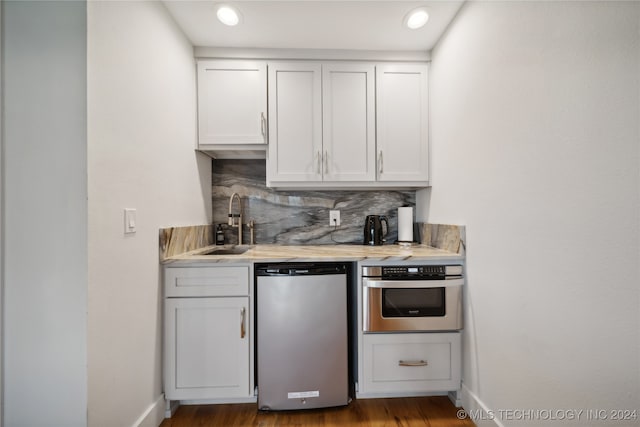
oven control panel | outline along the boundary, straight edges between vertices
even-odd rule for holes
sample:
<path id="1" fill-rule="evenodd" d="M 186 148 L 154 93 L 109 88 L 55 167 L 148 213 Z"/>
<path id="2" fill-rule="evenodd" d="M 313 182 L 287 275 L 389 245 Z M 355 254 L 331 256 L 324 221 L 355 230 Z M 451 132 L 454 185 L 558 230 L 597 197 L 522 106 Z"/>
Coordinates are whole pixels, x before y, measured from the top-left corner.
<path id="1" fill-rule="evenodd" d="M 429 266 L 388 266 L 382 267 L 382 277 L 384 277 L 400 275 L 404 276 L 405 275 L 440 275 L 445 274 L 445 266 L 439 265 L 433 265 Z"/>
<path id="2" fill-rule="evenodd" d="M 363 267 L 363 277 L 374 277 L 384 279 L 398 280 L 417 279 L 435 279 L 453 276 L 462 277 L 462 265 L 430 265 L 408 266 L 395 265 L 393 266 L 385 266 Z"/>

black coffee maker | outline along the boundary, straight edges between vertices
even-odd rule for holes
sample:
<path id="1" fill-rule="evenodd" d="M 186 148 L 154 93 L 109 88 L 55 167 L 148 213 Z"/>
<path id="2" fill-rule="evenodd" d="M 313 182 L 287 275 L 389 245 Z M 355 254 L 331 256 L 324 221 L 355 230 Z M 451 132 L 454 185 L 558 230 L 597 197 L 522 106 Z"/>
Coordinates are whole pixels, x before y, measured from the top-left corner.
<path id="1" fill-rule="evenodd" d="M 385 238 L 389 230 L 389 226 L 387 217 L 383 215 L 368 215 L 365 220 L 364 231 L 364 245 L 381 245 L 385 242 Z M 385 226 L 381 225 L 384 221 Z"/>

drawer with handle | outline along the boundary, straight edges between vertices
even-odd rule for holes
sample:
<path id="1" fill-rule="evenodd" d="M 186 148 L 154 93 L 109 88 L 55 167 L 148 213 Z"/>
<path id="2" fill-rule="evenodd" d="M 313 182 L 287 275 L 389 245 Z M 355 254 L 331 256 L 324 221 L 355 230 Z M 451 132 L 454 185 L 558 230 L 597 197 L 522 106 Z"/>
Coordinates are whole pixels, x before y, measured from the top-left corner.
<path id="1" fill-rule="evenodd" d="M 363 339 L 364 367 L 362 386 L 365 393 L 393 393 L 442 392 L 460 389 L 460 332 L 453 333 L 418 333 L 396 334 L 364 334 Z"/>

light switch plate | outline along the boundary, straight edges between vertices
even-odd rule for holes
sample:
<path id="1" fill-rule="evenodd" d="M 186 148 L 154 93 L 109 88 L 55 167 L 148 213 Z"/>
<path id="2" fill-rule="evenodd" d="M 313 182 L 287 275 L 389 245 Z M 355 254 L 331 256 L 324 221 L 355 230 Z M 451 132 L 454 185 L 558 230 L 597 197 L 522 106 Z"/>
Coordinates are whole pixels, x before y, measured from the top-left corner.
<path id="1" fill-rule="evenodd" d="M 130 208 L 124 208 L 124 234 L 131 234 L 136 232 L 137 223 L 136 220 L 136 209 Z"/>

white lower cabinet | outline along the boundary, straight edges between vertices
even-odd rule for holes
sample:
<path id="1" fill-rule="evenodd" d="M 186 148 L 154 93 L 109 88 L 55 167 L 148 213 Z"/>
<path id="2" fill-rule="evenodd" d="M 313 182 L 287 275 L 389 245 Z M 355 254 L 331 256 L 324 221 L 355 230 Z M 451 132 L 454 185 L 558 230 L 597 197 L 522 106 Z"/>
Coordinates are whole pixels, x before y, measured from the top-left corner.
<path id="1" fill-rule="evenodd" d="M 363 367 L 359 393 L 364 395 L 391 396 L 405 395 L 433 392 L 445 392 L 459 390 L 461 383 L 461 340 L 459 331 L 449 333 L 409 333 L 363 334 Z"/>
<path id="2" fill-rule="evenodd" d="M 238 278 L 238 274 L 229 275 L 230 270 L 235 273 L 244 269 L 244 286 L 239 287 L 238 293 L 246 293 L 240 296 L 178 297 L 165 297 L 164 387 L 166 400 L 185 400 L 248 401 L 253 399 L 252 368 L 253 361 L 250 328 L 251 322 L 250 318 L 251 310 L 249 290 L 249 266 L 244 266 L 231 270 L 227 267 L 218 268 L 214 267 L 172 268 L 165 269 L 165 288 L 171 289 L 177 276 L 185 276 L 191 285 L 200 278 L 204 286 L 212 282 L 212 277 L 219 273 L 222 278 L 228 277 Z M 196 293 L 201 293 L 202 287 L 196 286 Z"/>
<path id="3" fill-rule="evenodd" d="M 167 333 L 168 361 L 170 374 L 166 378 L 166 395 L 169 400 L 244 397 L 250 395 L 249 382 L 249 341 L 247 335 L 248 297 L 234 297 L 230 298 L 169 298 L 166 303 Z"/>

